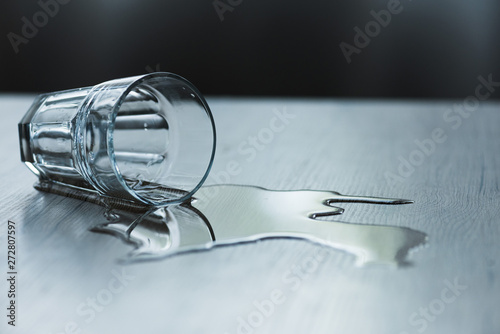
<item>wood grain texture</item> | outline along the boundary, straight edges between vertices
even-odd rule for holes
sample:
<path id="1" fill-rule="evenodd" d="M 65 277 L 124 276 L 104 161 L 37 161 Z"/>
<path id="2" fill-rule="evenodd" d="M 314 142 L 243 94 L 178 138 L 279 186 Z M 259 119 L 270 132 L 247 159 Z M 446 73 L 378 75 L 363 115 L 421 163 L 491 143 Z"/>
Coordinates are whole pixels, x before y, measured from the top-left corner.
<path id="1" fill-rule="evenodd" d="M 122 266 L 115 260 L 130 250 L 130 246 L 113 237 L 89 232 L 89 228 L 102 220 L 104 209 L 95 205 L 36 191 L 32 186 L 36 179 L 19 160 L 17 123 L 30 105 L 33 96 L 5 95 L 0 97 L 2 157 L 0 168 L 0 258 L 6 259 L 6 225 L 8 219 L 16 222 L 18 229 L 19 265 L 18 327 L 6 326 L 5 315 L 0 325 L 0 333 L 64 333 L 74 323 L 82 333 L 369 333 L 500 333 L 500 263 L 499 181 L 500 175 L 500 102 L 486 102 L 455 130 L 442 116 L 456 101 L 437 102 L 208 98 L 217 125 L 218 143 L 215 163 L 207 184 L 226 183 L 252 185 L 278 190 L 312 189 L 337 191 L 344 194 L 414 199 L 413 205 L 389 206 L 347 203 L 339 220 L 346 222 L 403 226 L 428 233 L 429 245 L 409 256 L 414 265 L 397 270 L 383 266 L 353 267 L 354 256 L 330 249 L 322 258 L 317 257 L 319 246 L 306 241 L 277 239 L 187 254 L 159 261 Z M 391 183 L 386 180 L 387 172 L 397 174 L 401 157 L 407 160 L 418 147 L 415 142 L 431 138 L 434 128 L 441 128 L 445 137 L 409 176 Z M 277 110 L 294 116 L 254 155 L 240 151 L 248 147 L 249 138 L 270 127 Z M 282 292 L 282 303 L 274 305 L 272 313 L 259 318 L 255 304 L 270 297 L 276 288 Z M 116 274 L 124 270 L 133 278 L 118 292 L 106 293 Z M 456 280 L 463 287 L 451 302 L 444 302 L 443 291 Z M 85 306 L 89 299 L 100 297 L 106 303 L 91 317 Z M 238 161 L 241 171 L 222 180 L 228 161 Z M 292 272 L 312 261 L 317 264 L 300 278 Z M 2 279 L 0 294 L 4 303 L 7 285 Z M 431 309 L 427 320 L 419 314 L 423 308 Z M 241 329 L 241 319 L 256 325 Z"/>

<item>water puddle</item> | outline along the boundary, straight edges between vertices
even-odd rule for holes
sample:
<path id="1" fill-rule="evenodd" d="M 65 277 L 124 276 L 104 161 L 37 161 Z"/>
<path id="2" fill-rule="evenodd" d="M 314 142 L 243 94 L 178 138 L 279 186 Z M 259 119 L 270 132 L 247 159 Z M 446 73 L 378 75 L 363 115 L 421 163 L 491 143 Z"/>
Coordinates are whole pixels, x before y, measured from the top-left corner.
<path id="1" fill-rule="evenodd" d="M 425 244 L 427 238 L 426 233 L 403 227 L 360 224 L 326 220 L 321 218 L 343 214 L 344 210 L 334 204 L 347 202 L 394 205 L 412 203 L 406 200 L 342 195 L 332 191 L 275 191 L 250 186 L 228 185 L 204 186 L 195 195 L 191 202 L 160 209 L 146 209 L 140 206 L 134 207 L 116 200 L 109 209 L 110 202 L 104 200 L 94 193 L 85 193 L 76 189 L 68 190 L 52 184 L 48 185 L 40 183 L 36 188 L 109 206 L 103 222 L 94 227 L 92 231 L 111 234 L 134 246 L 134 250 L 127 255 L 126 261 L 156 260 L 181 253 L 209 249 L 216 246 L 244 243 L 269 238 L 292 238 L 303 239 L 344 251 L 356 255 L 356 264 L 361 265 L 376 263 L 400 266 L 409 263 L 407 257 L 410 250 Z"/>

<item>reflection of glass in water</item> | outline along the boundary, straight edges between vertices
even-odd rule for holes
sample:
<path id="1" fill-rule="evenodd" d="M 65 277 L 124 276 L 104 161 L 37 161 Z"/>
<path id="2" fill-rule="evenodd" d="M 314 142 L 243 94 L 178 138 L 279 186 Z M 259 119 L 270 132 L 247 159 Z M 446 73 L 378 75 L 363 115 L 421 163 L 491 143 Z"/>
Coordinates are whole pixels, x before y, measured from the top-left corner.
<path id="1" fill-rule="evenodd" d="M 403 204 L 411 202 L 406 200 L 365 197 L 345 196 L 334 192 L 316 191 L 272 191 L 261 188 L 245 186 L 220 185 L 203 187 L 198 191 L 193 202 L 139 214 L 116 210 L 111 211 L 114 216 L 109 221 L 94 228 L 94 231 L 104 232 L 114 234 L 135 245 L 136 249 L 130 255 L 129 260 L 156 259 L 188 251 L 208 249 L 214 246 L 249 242 L 261 239 L 281 237 L 305 239 L 354 254 L 357 258 L 357 264 L 378 263 L 397 265 L 407 264 L 406 258 L 410 249 L 425 243 L 427 237 L 424 233 L 407 228 L 375 225 L 365 225 L 323 220 L 317 218 L 341 214 L 344 210 L 331 204 L 341 202 L 351 202 L 381 204 Z"/>
<path id="2" fill-rule="evenodd" d="M 209 243 L 214 240 L 212 232 L 209 225 L 194 211 L 189 207 L 181 205 L 177 205 L 164 209 L 157 209 L 141 213 L 135 213 L 127 211 L 114 209 L 106 212 L 106 217 L 108 221 L 91 229 L 96 232 L 102 232 L 112 234 L 133 245 L 135 248 L 129 255 L 129 259 L 155 259 L 185 251 L 190 247 L 195 247 Z"/>

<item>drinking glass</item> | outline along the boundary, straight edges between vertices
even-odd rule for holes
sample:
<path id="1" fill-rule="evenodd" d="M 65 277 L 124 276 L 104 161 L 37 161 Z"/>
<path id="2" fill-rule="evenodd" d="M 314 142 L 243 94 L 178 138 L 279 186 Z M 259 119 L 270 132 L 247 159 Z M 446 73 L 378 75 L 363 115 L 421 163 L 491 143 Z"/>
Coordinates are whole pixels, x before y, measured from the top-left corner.
<path id="1" fill-rule="evenodd" d="M 173 73 L 160 72 L 108 81 L 95 86 L 39 95 L 19 124 L 21 159 L 42 181 L 53 182 L 67 186 L 95 190 L 101 195 L 140 203 L 151 206 L 163 206 L 185 201 L 201 186 L 210 171 L 215 153 L 216 139 L 215 124 L 209 107 L 202 95 L 189 81 Z"/>

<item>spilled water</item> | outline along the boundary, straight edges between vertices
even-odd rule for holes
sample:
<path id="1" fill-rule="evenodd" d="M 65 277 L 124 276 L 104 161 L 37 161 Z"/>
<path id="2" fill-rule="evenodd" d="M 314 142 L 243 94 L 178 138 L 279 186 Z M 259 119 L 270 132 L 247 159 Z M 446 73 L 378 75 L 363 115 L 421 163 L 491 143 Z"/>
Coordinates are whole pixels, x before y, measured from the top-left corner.
<path id="1" fill-rule="evenodd" d="M 134 246 L 134 250 L 128 254 L 127 261 L 148 260 L 158 259 L 185 252 L 210 249 L 215 246 L 249 242 L 267 238 L 294 238 L 303 239 L 344 251 L 355 255 L 359 266 L 371 263 L 397 265 L 406 264 L 409 250 L 426 243 L 426 234 L 415 230 L 403 227 L 358 224 L 317 219 L 322 217 L 342 214 L 344 210 L 332 204 L 350 202 L 376 204 L 407 204 L 412 202 L 407 200 L 370 197 L 348 196 L 328 191 L 273 191 L 258 187 L 229 185 L 203 186 L 195 195 L 191 202 L 160 209 L 151 209 L 147 211 L 142 207 L 133 207 L 119 201 L 111 202 L 113 208 L 106 211 L 103 222 L 94 227 L 93 231 L 111 234 L 120 238 Z M 94 193 L 73 189 L 69 191 L 63 187 L 41 183 L 36 188 L 109 206 L 111 201 L 105 201 Z"/>

